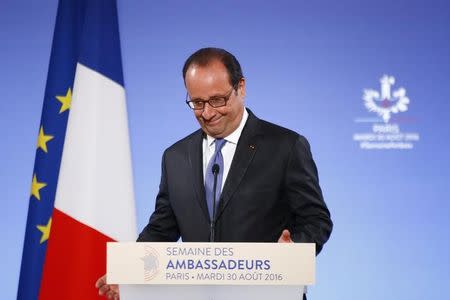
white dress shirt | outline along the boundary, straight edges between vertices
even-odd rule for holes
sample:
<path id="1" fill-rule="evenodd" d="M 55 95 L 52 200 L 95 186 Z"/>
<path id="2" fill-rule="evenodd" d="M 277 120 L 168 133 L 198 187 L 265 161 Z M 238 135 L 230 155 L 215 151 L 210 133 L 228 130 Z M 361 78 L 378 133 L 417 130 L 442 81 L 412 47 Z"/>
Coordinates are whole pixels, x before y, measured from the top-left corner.
<path id="1" fill-rule="evenodd" d="M 238 128 L 225 138 L 226 142 L 222 148 L 221 151 L 223 158 L 224 166 L 221 189 L 223 189 L 236 149 L 238 141 L 242 132 L 244 126 L 248 118 L 248 113 L 244 107 L 244 113 Z M 205 179 L 205 174 L 208 164 L 215 151 L 215 138 L 208 135 L 203 140 L 203 173 Z"/>

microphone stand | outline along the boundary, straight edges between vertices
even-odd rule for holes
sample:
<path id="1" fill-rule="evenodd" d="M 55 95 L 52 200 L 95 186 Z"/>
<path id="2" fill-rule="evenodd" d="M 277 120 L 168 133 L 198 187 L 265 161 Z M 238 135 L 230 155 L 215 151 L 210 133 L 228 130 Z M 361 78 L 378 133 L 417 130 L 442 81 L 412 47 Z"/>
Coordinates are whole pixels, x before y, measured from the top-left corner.
<path id="1" fill-rule="evenodd" d="M 214 164 L 212 168 L 213 176 L 214 174 L 213 193 L 213 202 L 212 215 L 212 219 L 210 223 L 210 242 L 214 242 L 215 240 L 215 229 L 216 215 L 215 217 L 216 211 L 216 200 L 217 178 L 219 171 L 220 168 L 218 164 Z"/>

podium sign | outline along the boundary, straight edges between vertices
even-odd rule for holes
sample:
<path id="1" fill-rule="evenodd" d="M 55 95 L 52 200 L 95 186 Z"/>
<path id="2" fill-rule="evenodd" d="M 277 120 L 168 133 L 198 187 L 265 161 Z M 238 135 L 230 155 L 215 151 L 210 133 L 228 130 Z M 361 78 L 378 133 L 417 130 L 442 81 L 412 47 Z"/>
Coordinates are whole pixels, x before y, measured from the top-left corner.
<path id="1" fill-rule="evenodd" d="M 271 243 L 113 243 L 109 242 L 107 246 L 107 283 L 112 284 L 179 285 L 222 285 L 226 286 L 238 285 L 293 286 L 313 285 L 315 281 L 315 244 L 303 243 L 289 243 L 285 244 Z"/>

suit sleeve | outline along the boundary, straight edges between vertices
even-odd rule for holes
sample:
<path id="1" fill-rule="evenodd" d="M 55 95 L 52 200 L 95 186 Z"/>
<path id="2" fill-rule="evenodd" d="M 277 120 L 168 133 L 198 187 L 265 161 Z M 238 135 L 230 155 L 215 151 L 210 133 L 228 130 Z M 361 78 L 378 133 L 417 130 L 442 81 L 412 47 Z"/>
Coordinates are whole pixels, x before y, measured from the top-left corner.
<path id="1" fill-rule="evenodd" d="M 155 206 L 155 210 L 150 217 L 149 222 L 140 234 L 137 240 L 139 242 L 174 242 L 179 239 L 180 235 L 176 219 L 170 203 L 167 175 L 165 159 L 166 161 L 166 153 L 164 153 L 162 161 L 161 174 L 161 178 L 158 195 L 157 196 Z"/>
<path id="2" fill-rule="evenodd" d="M 292 212 L 291 234 L 294 242 L 316 243 L 316 255 L 320 252 L 324 244 L 328 240 L 332 230 L 333 224 L 330 217 L 330 213 L 324 201 L 321 189 L 319 185 L 319 181 L 317 169 L 311 153 L 308 141 L 302 136 L 298 136 L 291 150 L 285 176 L 285 190 L 287 199 Z"/>

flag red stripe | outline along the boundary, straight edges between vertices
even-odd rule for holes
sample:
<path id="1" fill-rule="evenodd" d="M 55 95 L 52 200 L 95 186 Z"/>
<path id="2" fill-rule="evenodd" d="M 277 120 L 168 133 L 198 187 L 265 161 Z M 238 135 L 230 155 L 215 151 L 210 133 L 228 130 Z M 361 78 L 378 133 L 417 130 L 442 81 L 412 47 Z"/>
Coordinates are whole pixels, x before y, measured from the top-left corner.
<path id="1" fill-rule="evenodd" d="M 39 296 L 39 299 L 45 300 L 58 299 L 103 299 L 98 296 L 98 291 L 94 285 L 97 279 L 106 273 L 106 242 L 114 240 L 90 227 L 77 221 L 61 211 L 54 209 L 52 219 L 52 224 L 45 261 L 43 274 Z"/>

